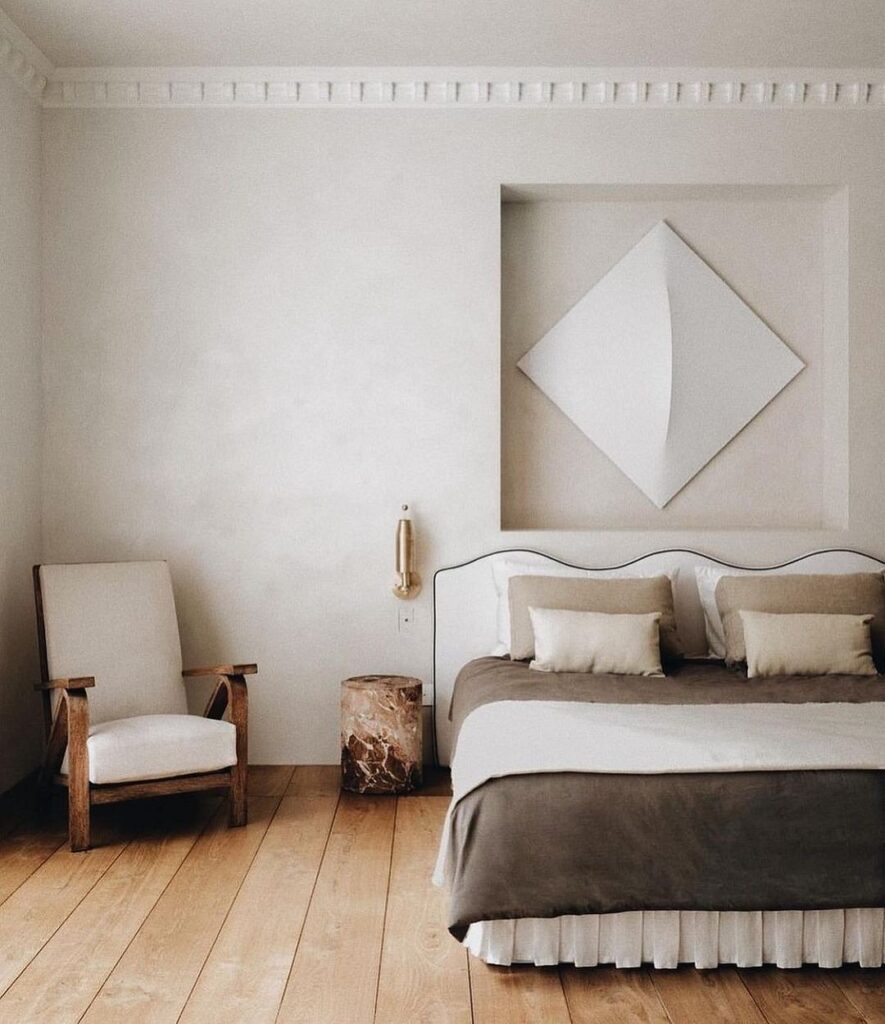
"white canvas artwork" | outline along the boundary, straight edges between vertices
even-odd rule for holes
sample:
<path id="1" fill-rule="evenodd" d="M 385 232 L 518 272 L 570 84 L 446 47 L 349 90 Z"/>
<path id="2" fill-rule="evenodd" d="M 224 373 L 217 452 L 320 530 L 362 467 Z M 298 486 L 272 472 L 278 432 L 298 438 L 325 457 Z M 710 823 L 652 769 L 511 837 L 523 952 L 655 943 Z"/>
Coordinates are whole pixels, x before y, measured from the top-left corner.
<path id="1" fill-rule="evenodd" d="M 654 227 L 533 346 L 516 365 L 661 509 L 803 369 L 804 363 L 663 220 Z"/>

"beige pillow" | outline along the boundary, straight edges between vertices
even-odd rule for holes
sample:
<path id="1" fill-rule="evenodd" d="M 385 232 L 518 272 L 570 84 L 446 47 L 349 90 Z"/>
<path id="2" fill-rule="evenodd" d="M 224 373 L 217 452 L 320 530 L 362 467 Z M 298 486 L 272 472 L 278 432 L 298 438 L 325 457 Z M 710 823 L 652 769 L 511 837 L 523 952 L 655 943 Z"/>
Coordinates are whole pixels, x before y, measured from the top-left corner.
<path id="1" fill-rule="evenodd" d="M 663 676 L 660 649 L 659 612 L 644 614 L 612 614 L 529 607 L 529 615 L 535 638 L 535 657 L 529 668 L 547 672 L 573 672 Z"/>
<path id="2" fill-rule="evenodd" d="M 747 659 L 740 610 L 794 614 L 803 613 L 863 615 L 868 614 L 874 616 L 870 625 L 873 656 L 878 667 L 885 667 L 885 582 L 881 573 L 856 573 L 852 574 L 792 574 L 725 576 L 719 580 L 715 592 L 717 605 L 723 622 L 725 637 L 725 660 L 732 665 Z"/>
<path id="3" fill-rule="evenodd" d="M 641 562 L 618 568 L 602 569 L 579 568 L 547 560 L 540 562 L 526 560 L 524 552 L 514 552 L 512 557 L 495 558 L 492 562 L 492 574 L 497 596 L 497 642 L 493 652 L 494 656 L 509 655 L 511 638 L 509 592 L 509 582 L 512 577 L 525 575 L 589 579 L 627 579 L 646 578 L 663 575 L 659 569 L 653 571 L 643 568 Z"/>
<path id="4" fill-rule="evenodd" d="M 820 614 L 810 613 L 786 614 L 740 611 L 746 646 L 748 676 L 799 675 L 822 675 L 837 674 L 871 676 L 876 674 L 871 652 L 870 615 Z"/>
<path id="5" fill-rule="evenodd" d="M 663 660 L 670 662 L 680 659 L 684 652 L 676 627 L 671 582 L 667 575 L 641 578 L 601 579 L 531 575 L 513 576 L 509 582 L 510 620 L 510 657 L 516 661 L 534 657 L 534 637 L 529 612 L 530 607 L 613 614 L 635 614 L 660 613 L 660 641 Z"/>

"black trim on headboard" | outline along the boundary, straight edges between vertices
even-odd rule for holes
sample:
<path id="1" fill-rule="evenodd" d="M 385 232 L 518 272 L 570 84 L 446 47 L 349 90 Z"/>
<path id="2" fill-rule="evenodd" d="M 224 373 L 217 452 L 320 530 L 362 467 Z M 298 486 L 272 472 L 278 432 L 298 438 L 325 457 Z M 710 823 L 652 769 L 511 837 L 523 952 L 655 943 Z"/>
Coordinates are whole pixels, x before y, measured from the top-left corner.
<path id="1" fill-rule="evenodd" d="M 885 561 L 878 556 L 851 548 L 828 548 L 815 550 L 774 565 L 752 566 L 732 562 L 690 548 L 672 548 L 653 550 L 618 564 L 599 566 L 588 566 L 570 562 L 544 552 L 529 548 L 505 548 L 483 553 L 459 563 L 441 567 L 433 573 L 432 586 L 432 679 L 431 727 L 433 762 L 439 766 L 436 719 L 437 707 L 437 619 L 436 615 L 437 577 L 443 573 L 466 567 L 486 558 L 509 554 L 530 554 L 545 558 L 565 567 L 591 571 L 609 571 L 625 568 L 651 557 L 667 554 L 688 554 L 714 562 L 726 568 L 764 572 L 782 569 L 816 555 L 829 554 L 850 554 L 871 559 L 885 566 Z"/>

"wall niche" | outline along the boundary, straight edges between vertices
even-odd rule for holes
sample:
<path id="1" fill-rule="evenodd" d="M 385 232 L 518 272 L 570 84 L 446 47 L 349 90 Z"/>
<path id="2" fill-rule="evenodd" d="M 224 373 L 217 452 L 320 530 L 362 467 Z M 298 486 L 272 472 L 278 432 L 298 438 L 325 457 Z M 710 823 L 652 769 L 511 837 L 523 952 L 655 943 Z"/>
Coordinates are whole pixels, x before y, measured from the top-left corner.
<path id="1" fill-rule="evenodd" d="M 823 186 L 603 185 L 502 185 L 501 204 L 501 527 L 505 530 L 615 530 L 844 529 L 848 520 L 848 226 L 846 190 Z M 517 366 L 518 361 L 662 219 L 692 248 L 805 364 L 805 368 L 660 510 Z"/>

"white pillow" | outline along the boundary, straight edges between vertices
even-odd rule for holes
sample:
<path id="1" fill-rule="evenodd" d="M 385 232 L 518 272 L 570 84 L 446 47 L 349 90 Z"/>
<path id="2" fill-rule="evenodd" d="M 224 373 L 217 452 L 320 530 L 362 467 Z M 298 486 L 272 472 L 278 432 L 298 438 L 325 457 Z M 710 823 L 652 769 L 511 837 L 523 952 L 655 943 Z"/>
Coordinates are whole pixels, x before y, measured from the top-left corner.
<path id="1" fill-rule="evenodd" d="M 704 616 L 705 630 L 709 654 L 712 657 L 725 659 L 725 642 L 724 627 L 715 598 L 715 592 L 719 579 L 726 575 L 741 575 L 740 570 L 728 569 L 718 566 L 697 566 L 695 572 L 697 589 Z"/>
<path id="2" fill-rule="evenodd" d="M 509 591 L 509 581 L 514 576 L 530 575 L 602 579 L 613 578 L 644 578 L 667 575 L 674 584 L 677 571 L 667 572 L 658 569 L 636 569 L 632 567 L 616 569 L 584 569 L 570 567 L 548 562 L 542 563 L 521 561 L 517 559 L 504 559 L 492 561 L 492 573 L 497 594 L 497 643 L 490 655 L 499 657 L 509 655 L 511 641 Z"/>
<path id="3" fill-rule="evenodd" d="M 641 614 L 613 614 L 530 607 L 529 612 L 534 633 L 535 657 L 530 664 L 531 669 L 546 672 L 575 672 L 662 676 L 659 628 L 660 612 Z"/>

